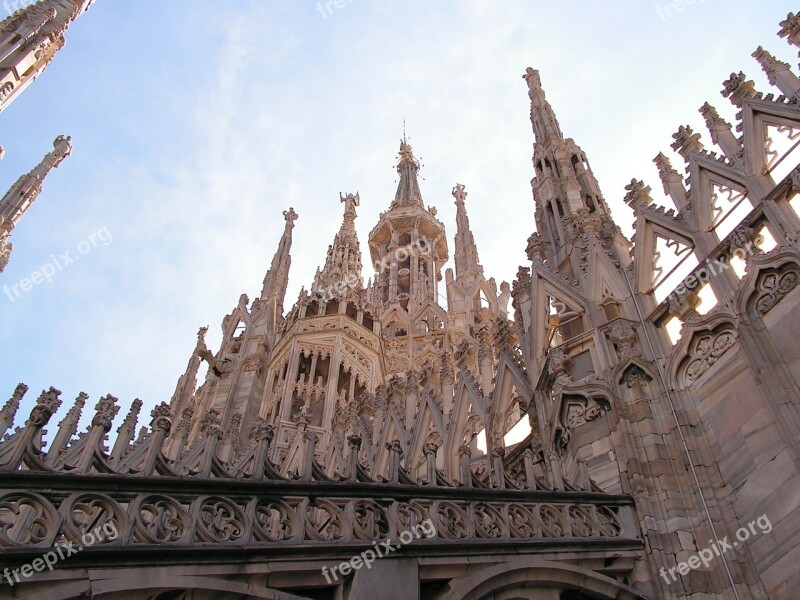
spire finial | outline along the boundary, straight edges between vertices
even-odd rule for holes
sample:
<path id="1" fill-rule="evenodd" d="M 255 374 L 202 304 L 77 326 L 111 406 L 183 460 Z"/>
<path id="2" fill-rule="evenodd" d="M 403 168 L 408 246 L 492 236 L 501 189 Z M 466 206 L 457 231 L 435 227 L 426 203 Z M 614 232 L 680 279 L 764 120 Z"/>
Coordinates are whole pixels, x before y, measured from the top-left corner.
<path id="1" fill-rule="evenodd" d="M 553 109 L 547 100 L 541 83 L 541 79 L 539 71 L 532 68 L 528 67 L 522 77 L 525 80 L 528 87 L 528 95 L 531 101 L 531 120 L 535 136 L 537 141 L 543 141 L 549 137 L 554 136 L 563 139 L 563 135 Z"/>
<path id="2" fill-rule="evenodd" d="M 452 194 L 455 199 L 457 209 L 456 220 L 457 229 L 455 237 L 455 261 L 457 277 L 469 277 L 474 278 L 482 276 L 483 268 L 479 263 L 478 252 L 470 226 L 464 202 L 468 195 L 463 184 L 456 183 L 452 190 Z"/>
<path id="3" fill-rule="evenodd" d="M 340 202 L 345 205 L 343 220 L 339 231 L 334 238 L 333 244 L 329 247 L 324 268 L 317 270 L 312 288 L 317 296 L 329 299 L 335 297 L 342 298 L 354 291 L 363 289 L 361 254 L 358 238 L 354 223 L 357 216 L 356 207 L 360 205 L 360 197 L 358 192 L 345 194 L 340 192 Z"/>
<path id="4" fill-rule="evenodd" d="M 283 215 L 288 227 L 294 227 L 294 222 L 298 219 L 298 215 L 291 206 L 288 211 L 283 211 Z"/>
<path id="5" fill-rule="evenodd" d="M 292 242 L 292 230 L 295 222 L 298 218 L 298 214 L 291 207 L 286 211 L 282 211 L 285 222 L 285 228 L 279 242 L 278 248 L 272 260 L 270 268 L 265 275 L 261 297 L 262 301 L 272 295 L 277 299 L 276 310 L 282 311 L 286 291 L 288 284 L 289 271 L 291 264 L 291 257 L 290 253 Z"/>
<path id="6" fill-rule="evenodd" d="M 401 139 L 398 157 L 397 171 L 400 177 L 396 194 L 390 208 L 402 206 L 417 206 L 422 207 L 422 200 L 417 179 L 417 173 L 420 168 L 420 163 L 414 156 L 413 150 L 411 146 L 408 142 L 408 138 L 405 130 L 405 120 L 404 125 L 403 139 Z"/>

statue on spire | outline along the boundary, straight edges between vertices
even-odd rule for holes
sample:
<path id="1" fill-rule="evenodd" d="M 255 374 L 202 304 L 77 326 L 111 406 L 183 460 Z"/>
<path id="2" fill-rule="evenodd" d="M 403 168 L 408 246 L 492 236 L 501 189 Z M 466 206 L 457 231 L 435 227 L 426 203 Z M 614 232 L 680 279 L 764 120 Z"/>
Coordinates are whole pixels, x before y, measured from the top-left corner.
<path id="1" fill-rule="evenodd" d="M 541 90 L 541 81 L 539 71 L 529 67 L 526 69 L 526 73 L 521 77 L 526 80 L 528 87 L 531 92 Z"/>
<path id="2" fill-rule="evenodd" d="M 457 203 L 461 203 L 463 204 L 468 194 L 465 190 L 465 185 L 457 183 L 452 190 L 452 194 L 455 199 Z"/>
<path id="3" fill-rule="evenodd" d="M 294 223 L 298 218 L 298 214 L 294 210 L 292 206 L 288 211 L 283 211 L 283 215 L 287 224 L 287 227 L 294 228 Z"/>
<path id="4" fill-rule="evenodd" d="M 53 150 L 45 155 L 41 162 L 29 172 L 19 178 L 0 200 L 0 272 L 2 272 L 9 261 L 13 245 L 7 241 L 14 228 L 41 193 L 44 181 L 51 170 L 59 166 L 63 160 L 71 154 L 72 150 L 71 137 L 60 135 L 53 142 Z"/>
<path id="5" fill-rule="evenodd" d="M 345 215 L 351 214 L 355 215 L 355 207 L 360 206 L 360 197 L 357 191 L 356 194 L 349 193 L 345 194 L 340 193 L 340 202 L 345 203 Z"/>

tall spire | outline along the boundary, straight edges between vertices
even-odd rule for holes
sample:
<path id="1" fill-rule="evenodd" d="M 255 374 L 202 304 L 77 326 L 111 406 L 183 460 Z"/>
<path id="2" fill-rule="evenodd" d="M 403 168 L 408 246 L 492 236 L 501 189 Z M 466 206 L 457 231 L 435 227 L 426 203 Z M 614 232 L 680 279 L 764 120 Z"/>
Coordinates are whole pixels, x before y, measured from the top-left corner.
<path id="1" fill-rule="evenodd" d="M 405 133 L 401 142 L 397 170 L 400 176 L 397 192 L 389 210 L 381 214 L 378 222 L 369 234 L 370 255 L 376 272 L 372 298 L 377 305 L 387 308 L 397 305 L 404 310 L 412 312 L 427 302 L 435 302 L 437 297 L 437 284 L 442 278 L 441 270 L 448 257 L 448 252 L 444 225 L 436 218 L 437 212 L 435 207 L 424 208 L 417 178 L 419 166 Z"/>
<path id="2" fill-rule="evenodd" d="M 583 151 L 571 138 L 565 139 L 552 107 L 546 99 L 538 71 L 528 67 L 524 76 L 529 89 L 528 93 L 531 103 L 531 121 L 535 137 L 533 161 L 536 174 L 531 183 L 536 206 L 536 220 L 539 239 L 546 242 L 546 255 L 555 255 L 569 243 L 577 228 L 581 228 L 586 220 L 582 217 L 576 220 L 577 215 L 593 214 L 592 223 L 597 216 L 611 221 L 602 194 Z"/>
<path id="3" fill-rule="evenodd" d="M 72 152 L 71 137 L 59 136 L 53 142 L 54 150 L 45 155 L 43 159 L 33 170 L 19 178 L 3 197 L 0 201 L 0 272 L 2 272 L 7 264 L 13 247 L 7 240 L 17 224 L 40 194 L 46 177 L 52 169 L 57 167 Z"/>
<path id="4" fill-rule="evenodd" d="M 46 69 L 57 53 L 66 43 L 64 35 L 69 25 L 92 6 L 95 0 L 40 0 L 17 11 L 0 23 L 0 112 L 8 107 L 15 98 Z"/>
<path id="5" fill-rule="evenodd" d="M 483 268 L 479 263 L 478 251 L 471 231 L 468 217 L 465 206 L 465 200 L 468 194 L 465 190 L 465 186 L 461 184 L 456 184 L 452 191 L 457 209 L 456 216 L 457 230 L 455 236 L 455 248 L 454 253 L 456 276 L 460 277 L 468 275 L 480 276 L 483 272 Z"/>
<path id="6" fill-rule="evenodd" d="M 298 217 L 297 213 L 290 207 L 288 211 L 284 211 L 285 228 L 270 267 L 265 276 L 261 296 L 262 304 L 270 300 L 274 300 L 277 314 L 283 314 L 283 305 L 288 284 L 289 272 L 291 265 L 291 257 L 290 253 L 292 242 L 292 230 Z"/>
<path id="7" fill-rule="evenodd" d="M 524 76 L 529 88 L 528 94 L 531 101 L 531 119 L 534 132 L 537 142 L 543 142 L 552 135 L 563 140 L 563 135 L 553 109 L 546 99 L 544 91 L 542 87 L 539 71 L 528 67 Z"/>
<path id="8" fill-rule="evenodd" d="M 416 206 L 423 207 L 422 198 L 417 178 L 417 174 L 420 167 L 419 163 L 414 156 L 412 148 L 407 140 L 404 127 L 403 139 L 401 140 L 398 158 L 397 171 L 400 177 L 396 194 L 390 208 L 394 208 L 408 206 Z"/>
<path id="9" fill-rule="evenodd" d="M 345 206 L 343 220 L 341 227 L 328 251 L 324 268 L 315 275 L 313 287 L 314 291 L 330 297 L 343 297 L 349 289 L 363 289 L 362 267 L 360 247 L 355 227 L 356 208 L 360 203 L 359 193 L 351 194 L 340 194 L 340 200 Z"/>

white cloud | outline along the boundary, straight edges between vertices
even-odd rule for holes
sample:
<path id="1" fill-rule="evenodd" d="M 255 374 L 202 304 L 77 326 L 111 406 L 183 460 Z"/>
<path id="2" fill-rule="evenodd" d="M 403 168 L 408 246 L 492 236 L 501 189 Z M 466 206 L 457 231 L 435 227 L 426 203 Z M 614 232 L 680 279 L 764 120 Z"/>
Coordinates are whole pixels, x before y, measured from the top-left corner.
<path id="1" fill-rule="evenodd" d="M 64 131 L 75 135 L 75 153 L 47 183 L 41 200 L 15 234 L 18 250 L 4 278 L 15 280 L 103 225 L 116 240 L 46 287 L 2 308 L 0 340 L 6 349 L 0 381 L 10 393 L 18 380 L 32 384 L 27 408 L 40 388 L 60 385 L 67 403 L 82 389 L 91 394 L 90 404 L 106 392 L 120 396 L 124 414 L 135 396 L 149 405 L 168 399 L 194 345 L 197 326 L 210 324 L 209 344 L 219 342 L 218 324 L 244 291 L 255 299 L 282 230 L 281 212 L 292 205 L 301 216 L 294 231 L 293 264 L 287 305 L 293 302 L 301 285 L 308 286 L 341 220 L 339 192 L 360 191 L 358 230 L 367 265 L 367 234 L 395 193 L 394 159 L 404 117 L 415 149 L 424 164 L 421 185 L 426 204 L 437 206 L 453 246 L 454 210 L 450 189 L 457 182 L 467 184 L 469 214 L 486 274 L 510 281 L 523 261 L 526 240 L 534 228 L 530 186 L 532 139 L 523 70 L 537 67 L 565 134 L 584 148 L 619 224 L 630 233 L 630 212 L 622 205 L 623 187 L 634 175 L 661 190 L 650 159 L 667 148 L 678 125 L 687 122 L 705 134 L 697 108 L 708 98 L 731 119 L 734 113 L 717 92 L 730 71 L 741 69 L 767 89 L 750 53 L 760 43 L 793 64 L 795 52 L 773 35 L 791 3 L 775 2 L 767 8 L 735 3 L 697 3 L 666 22 L 659 20 L 654 3 L 622 2 L 614 4 L 505 2 L 390 3 L 359 0 L 323 19 L 312 2 L 197 3 L 189 12 L 180 1 L 160 3 L 158 18 L 142 8 L 100 2 L 68 32 L 69 43 L 48 71 L 2 119 L 16 118 L 3 141 L 12 154 L 27 135 L 39 142 Z M 7 157 L 3 168 L 23 172 L 22 164 Z M 27 163 L 44 154 L 30 142 Z"/>

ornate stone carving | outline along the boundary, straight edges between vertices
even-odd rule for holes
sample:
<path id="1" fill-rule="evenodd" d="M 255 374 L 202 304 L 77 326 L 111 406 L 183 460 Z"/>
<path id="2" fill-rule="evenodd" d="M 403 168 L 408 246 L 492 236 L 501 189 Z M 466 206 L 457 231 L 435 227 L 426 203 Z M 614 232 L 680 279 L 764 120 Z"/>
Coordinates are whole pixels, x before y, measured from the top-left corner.
<path id="1" fill-rule="evenodd" d="M 557 376 L 565 374 L 567 370 L 571 366 L 572 362 L 571 358 L 566 354 L 562 348 L 558 347 L 551 350 L 548 355 L 548 372 L 553 376 Z"/>
<path id="2" fill-rule="evenodd" d="M 788 63 L 779 60 L 761 46 L 757 46 L 759 47 L 751 54 L 759 63 L 767 76 L 770 85 L 776 85 L 776 73 L 780 71 L 786 71 L 790 69 L 790 65 Z"/>
<path id="3" fill-rule="evenodd" d="M 13 492 L 0 497 L 0 545 L 7 546 L 18 546 L 22 545 L 38 547 L 49 546 L 56 536 L 60 525 L 61 519 L 52 504 L 46 499 L 38 494 L 23 492 Z"/>
<path id="4" fill-rule="evenodd" d="M 151 412 L 152 421 L 150 426 L 155 430 L 163 431 L 167 433 L 170 431 L 172 424 L 170 416 L 171 412 L 169 407 L 164 401 L 161 404 L 156 406 Z"/>
<path id="5" fill-rule="evenodd" d="M 114 396 L 108 395 L 101 398 L 96 407 L 96 414 L 92 421 L 92 427 L 101 427 L 106 433 L 110 430 L 113 419 L 119 411 L 120 407 L 116 405 L 117 400 Z"/>
<path id="6" fill-rule="evenodd" d="M 109 529 L 113 532 L 117 532 L 113 540 L 106 536 L 95 539 L 95 543 L 108 544 L 117 542 L 120 534 L 126 530 L 128 518 L 125 511 L 118 501 L 106 494 L 86 493 L 78 493 L 65 500 L 61 507 L 60 511 L 64 518 L 63 527 L 66 538 L 81 542 L 82 536 L 90 533 L 98 528 Z"/>
<path id="7" fill-rule="evenodd" d="M 701 136 L 693 132 L 693 129 L 688 125 L 685 126 L 681 125 L 676 133 L 672 136 L 675 141 L 671 144 L 671 148 L 683 156 L 687 160 L 690 153 L 695 152 L 699 152 L 703 150 L 703 144 L 699 141 Z"/>
<path id="8" fill-rule="evenodd" d="M 800 280 L 800 274 L 792 268 L 781 272 L 770 272 L 761 274 L 756 285 L 756 289 L 759 293 L 754 303 L 755 309 L 760 315 L 764 315 L 768 312 L 786 296 L 789 292 L 795 288 Z"/>
<path id="9" fill-rule="evenodd" d="M 736 343 L 736 334 L 730 330 L 725 330 L 715 334 L 701 334 L 693 340 L 684 371 L 684 377 L 688 383 L 693 383 L 714 364 L 718 361 L 721 356 Z"/>
<path id="10" fill-rule="evenodd" d="M 634 357 L 638 357 L 642 355 L 641 351 L 637 345 L 637 339 L 636 332 L 629 322 L 622 319 L 616 319 L 611 325 L 607 333 L 608 337 L 616 347 L 617 354 L 620 360 L 624 360 Z"/>
<path id="11" fill-rule="evenodd" d="M 191 519 L 186 509 L 177 501 L 171 497 L 156 495 L 141 498 L 136 509 L 134 523 L 134 534 L 137 541 L 145 543 L 170 544 L 182 541 L 187 537 L 191 529 Z"/>
<path id="12" fill-rule="evenodd" d="M 729 79 L 723 82 L 723 88 L 722 92 L 723 97 L 729 98 L 734 105 L 741 106 L 742 100 L 747 97 L 753 97 L 755 94 L 754 82 L 747 79 L 744 73 L 740 71 L 739 73 L 731 73 Z"/>
<path id="13" fill-rule="evenodd" d="M 198 541 L 207 542 L 237 542 L 243 539 L 247 531 L 243 511 L 237 504 L 224 498 L 216 497 L 210 497 L 200 501 L 197 534 Z"/>

